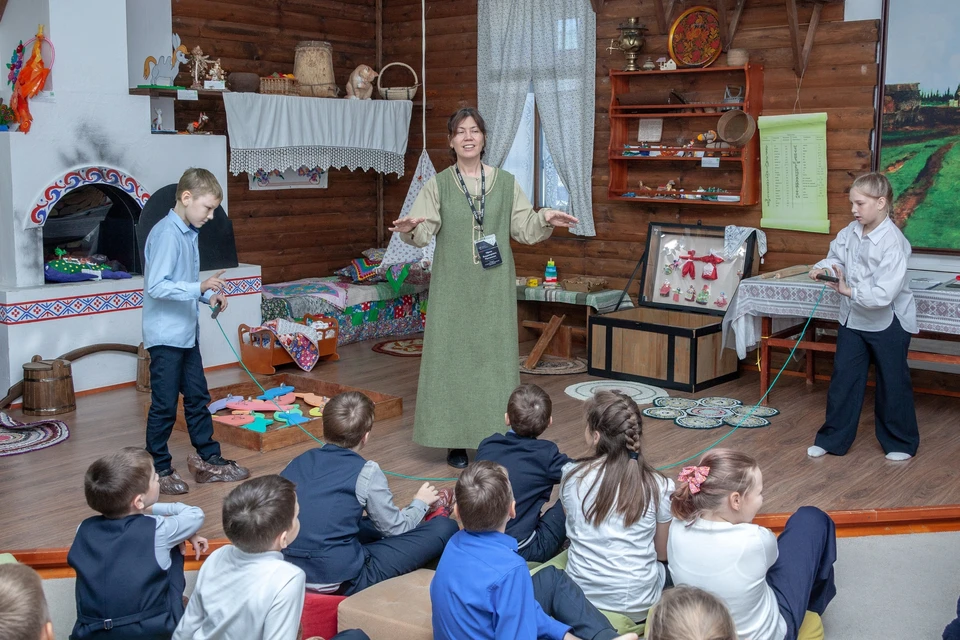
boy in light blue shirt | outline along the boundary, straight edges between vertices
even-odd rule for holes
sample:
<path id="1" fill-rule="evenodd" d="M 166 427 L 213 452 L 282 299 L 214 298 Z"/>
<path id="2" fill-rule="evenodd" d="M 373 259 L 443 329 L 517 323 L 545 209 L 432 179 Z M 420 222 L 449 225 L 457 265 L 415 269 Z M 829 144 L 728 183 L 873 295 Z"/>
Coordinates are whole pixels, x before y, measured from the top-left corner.
<path id="1" fill-rule="evenodd" d="M 228 301 L 223 291 L 222 270 L 201 282 L 199 278 L 198 230 L 211 219 L 223 196 L 222 189 L 213 173 L 201 168 L 190 168 L 178 181 L 175 207 L 151 229 L 145 247 L 144 297 L 142 314 L 144 347 L 150 352 L 151 402 L 146 431 L 146 448 L 153 458 L 155 468 L 160 478 L 160 493 L 171 495 L 188 493 L 189 488 L 173 467 L 167 443 L 176 419 L 179 394 L 183 393 L 184 413 L 191 442 L 198 453 L 188 456 L 188 468 L 198 483 L 242 480 L 249 477 L 249 470 L 221 457 L 220 444 L 214 440 L 212 419 L 207 407 L 210 400 L 199 347 L 199 301 L 227 309 Z"/>

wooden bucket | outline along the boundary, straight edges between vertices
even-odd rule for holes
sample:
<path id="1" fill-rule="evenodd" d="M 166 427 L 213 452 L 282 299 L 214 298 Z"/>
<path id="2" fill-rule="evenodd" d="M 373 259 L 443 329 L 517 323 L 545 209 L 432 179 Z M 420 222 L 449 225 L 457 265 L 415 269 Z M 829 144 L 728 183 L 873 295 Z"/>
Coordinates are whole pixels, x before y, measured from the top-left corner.
<path id="1" fill-rule="evenodd" d="M 143 343 L 139 344 L 137 352 L 138 359 L 137 366 L 136 387 L 137 391 L 150 393 L 151 389 L 150 369 L 151 357 L 149 351 L 145 349 Z"/>
<path id="2" fill-rule="evenodd" d="M 23 365 L 24 378 L 22 412 L 27 415 L 54 415 L 74 411 L 76 407 L 75 396 L 70 362 L 66 360 L 44 360 L 37 354 L 30 362 Z"/>
<path id="3" fill-rule="evenodd" d="M 294 74 L 299 84 L 300 96 L 333 98 L 338 95 L 339 89 L 335 82 L 332 58 L 332 48 L 329 42 L 321 41 L 302 41 L 297 44 L 295 52 Z"/>

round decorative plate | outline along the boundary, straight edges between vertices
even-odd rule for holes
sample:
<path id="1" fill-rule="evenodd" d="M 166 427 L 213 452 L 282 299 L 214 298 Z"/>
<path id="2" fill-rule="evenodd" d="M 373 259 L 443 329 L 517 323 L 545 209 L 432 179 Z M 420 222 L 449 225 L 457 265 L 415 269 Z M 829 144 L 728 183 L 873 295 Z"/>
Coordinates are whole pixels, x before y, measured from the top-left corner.
<path id="1" fill-rule="evenodd" d="M 698 402 L 695 400 L 685 398 L 671 397 L 659 397 L 654 400 L 654 404 L 658 407 L 669 407 L 683 410 L 698 406 Z"/>
<path id="2" fill-rule="evenodd" d="M 741 401 L 736 399 L 723 397 L 706 397 L 699 400 L 699 405 L 706 407 L 711 407 L 732 408 L 736 406 L 743 405 Z"/>
<path id="3" fill-rule="evenodd" d="M 719 427 L 724 423 L 720 418 L 712 418 L 686 415 L 675 418 L 675 423 L 682 427 L 694 429 L 710 429 Z"/>
<path id="4" fill-rule="evenodd" d="M 666 407 L 661 407 L 660 406 L 647 408 L 642 411 L 643 415 L 652 418 L 664 420 L 672 420 L 685 415 L 684 410 L 678 408 Z"/>
<path id="5" fill-rule="evenodd" d="M 756 428 L 769 426 L 771 423 L 766 418 L 754 415 L 749 416 L 743 415 L 738 415 L 734 414 L 726 417 L 722 421 L 729 426 L 744 428 Z"/>
<path id="6" fill-rule="evenodd" d="M 670 56 L 678 66 L 697 67 L 704 67 L 714 62 L 720 55 L 722 48 L 719 17 L 716 11 L 709 7 L 699 6 L 684 11 L 673 24 L 670 30 L 668 46 Z"/>
<path id="7" fill-rule="evenodd" d="M 777 409 L 765 406 L 749 406 L 741 405 L 732 408 L 733 413 L 737 415 L 749 415 L 767 418 L 775 416 L 781 413 Z"/>
<path id="8" fill-rule="evenodd" d="M 733 414 L 729 409 L 720 407 L 706 406 L 698 406 L 696 407 L 692 407 L 686 410 L 687 415 L 711 418 L 724 418 Z"/>

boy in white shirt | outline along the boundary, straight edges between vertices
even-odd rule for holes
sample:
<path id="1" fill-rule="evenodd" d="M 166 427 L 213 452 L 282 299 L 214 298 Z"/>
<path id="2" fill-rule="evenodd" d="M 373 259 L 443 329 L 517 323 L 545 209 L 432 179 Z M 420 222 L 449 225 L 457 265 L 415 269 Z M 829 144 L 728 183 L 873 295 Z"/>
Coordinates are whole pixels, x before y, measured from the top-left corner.
<path id="1" fill-rule="evenodd" d="M 200 569 L 196 585 L 183 616 L 173 635 L 173 640 L 295 640 L 298 635 L 305 594 L 305 575 L 302 570 L 284 560 L 281 551 L 297 537 L 300 527 L 295 484 L 277 475 L 268 475 L 247 481 L 232 490 L 224 500 L 222 518 L 225 532 L 232 543 L 213 552 Z M 334 636 L 341 640 L 370 640 L 363 632 L 352 630 Z"/>

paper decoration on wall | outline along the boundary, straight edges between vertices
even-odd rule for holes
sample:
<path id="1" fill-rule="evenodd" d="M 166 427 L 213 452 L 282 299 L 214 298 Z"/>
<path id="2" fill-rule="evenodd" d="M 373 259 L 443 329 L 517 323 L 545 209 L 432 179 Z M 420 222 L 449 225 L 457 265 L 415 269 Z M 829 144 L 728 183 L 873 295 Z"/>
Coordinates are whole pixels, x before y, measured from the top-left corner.
<path id="1" fill-rule="evenodd" d="M 162 56 L 158 59 L 153 56 L 149 56 L 145 59 L 143 76 L 148 85 L 165 86 L 172 86 L 179 71 L 179 65 L 187 62 L 188 49 L 181 42 L 179 35 L 174 33 L 172 37 L 172 54 L 168 56 Z"/>
<path id="2" fill-rule="evenodd" d="M 761 137 L 762 227 L 821 233 L 830 233 L 827 210 L 826 113 L 813 113 L 776 116 L 760 116 L 758 122 Z"/>
<path id="3" fill-rule="evenodd" d="M 382 261 L 382 265 L 389 265 L 428 261 L 432 263 L 433 256 L 436 243 L 436 238 L 431 239 L 430 243 L 421 249 L 403 242 L 398 233 L 393 233 Z M 410 212 L 414 203 L 424 184 L 431 178 L 438 175 L 426 150 L 422 150 L 421 155 L 399 217 L 400 218 L 406 217 Z"/>
<path id="4" fill-rule="evenodd" d="M 259 170 L 253 174 L 248 174 L 249 190 L 309 189 L 314 188 L 328 188 L 328 172 L 315 168 L 300 167 L 298 170 L 288 169 L 282 172 L 278 171 L 269 171 Z"/>

